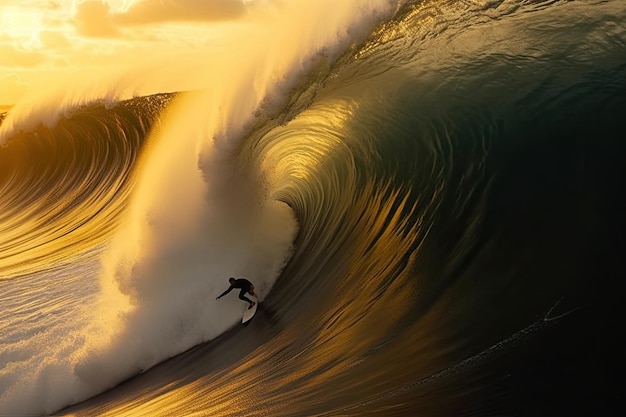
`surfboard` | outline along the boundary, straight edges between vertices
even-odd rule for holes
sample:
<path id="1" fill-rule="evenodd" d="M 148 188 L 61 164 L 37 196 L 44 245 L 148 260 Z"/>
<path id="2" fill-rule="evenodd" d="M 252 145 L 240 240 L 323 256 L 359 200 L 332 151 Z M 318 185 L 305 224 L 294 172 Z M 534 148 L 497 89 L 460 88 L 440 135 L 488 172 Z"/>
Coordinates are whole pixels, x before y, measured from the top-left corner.
<path id="1" fill-rule="evenodd" d="M 242 320 L 242 324 L 245 324 L 251 320 L 254 316 L 257 310 L 259 303 L 258 299 L 254 298 L 251 299 L 256 303 L 252 308 L 248 308 L 249 306 L 247 305 L 244 307 Z"/>

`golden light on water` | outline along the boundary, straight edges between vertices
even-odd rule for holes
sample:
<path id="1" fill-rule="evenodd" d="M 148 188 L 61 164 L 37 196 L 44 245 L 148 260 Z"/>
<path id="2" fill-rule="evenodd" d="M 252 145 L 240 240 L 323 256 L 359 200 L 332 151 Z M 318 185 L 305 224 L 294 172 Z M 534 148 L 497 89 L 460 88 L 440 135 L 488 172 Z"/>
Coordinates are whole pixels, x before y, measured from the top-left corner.
<path id="1" fill-rule="evenodd" d="M 341 138 L 337 137 L 337 132 L 341 132 L 346 122 L 352 118 L 354 110 L 351 103 L 337 100 L 323 102 L 303 112 L 286 127 L 278 127 L 272 131 L 272 142 L 280 143 L 280 146 L 273 146 L 266 154 L 263 163 L 263 170 L 277 176 L 287 176 L 295 179 L 306 180 L 326 162 L 328 158 L 336 152 L 340 152 L 345 145 Z M 316 129 L 310 129 L 313 125 Z"/>
<path id="2" fill-rule="evenodd" d="M 359 284 L 340 289 L 320 302 L 319 316 L 313 314 L 314 320 L 298 323 L 306 329 L 288 327 L 266 344 L 229 365 L 220 365 L 220 369 L 192 382 L 174 381 L 169 385 L 141 395 L 134 399 L 124 397 L 123 402 L 103 404 L 87 411 L 109 416 L 190 415 L 242 415 L 258 409 L 257 415 L 278 415 L 289 409 L 292 415 L 315 415 L 318 405 L 333 402 L 333 398 L 341 398 L 340 404 L 348 408 L 389 392 L 390 387 L 402 388 L 405 375 L 401 369 L 397 372 L 398 382 L 393 382 L 387 374 L 389 355 L 378 355 L 378 350 L 397 350 L 398 359 L 407 355 L 391 341 L 400 334 L 412 341 L 424 336 L 410 326 L 403 328 L 397 326 L 414 306 L 415 289 L 409 272 L 413 260 L 409 260 L 397 279 L 386 282 L 386 270 L 402 267 L 402 260 L 396 257 L 396 248 L 415 238 L 419 231 L 396 221 L 390 221 L 372 247 L 369 241 L 358 242 L 359 246 L 371 246 L 371 259 L 351 263 L 349 274 L 354 278 L 346 281 Z M 378 200 L 383 216 L 377 217 L 374 211 L 361 227 L 376 227 L 385 216 L 394 212 L 395 203 L 410 211 L 399 193 Z M 372 372 L 372 361 L 379 364 L 380 373 Z M 412 372 L 418 364 L 412 362 L 405 372 Z M 382 259 L 391 260 L 389 265 L 376 264 Z M 357 279 L 370 275 L 371 281 L 364 282 Z M 364 360 L 369 363 L 366 370 L 360 370 Z M 381 270 L 379 274 L 371 275 L 371 270 Z M 359 376 L 355 386 L 354 374 Z M 345 379 L 345 384 L 336 383 Z M 427 363 L 419 366 L 431 366 Z"/>

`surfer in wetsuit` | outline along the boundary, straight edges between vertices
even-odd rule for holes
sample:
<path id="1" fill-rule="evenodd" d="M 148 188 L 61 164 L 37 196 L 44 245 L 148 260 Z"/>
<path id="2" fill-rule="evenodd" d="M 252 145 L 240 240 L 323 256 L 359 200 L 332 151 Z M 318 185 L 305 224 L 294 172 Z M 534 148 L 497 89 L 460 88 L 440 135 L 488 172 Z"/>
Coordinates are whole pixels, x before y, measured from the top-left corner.
<path id="1" fill-rule="evenodd" d="M 255 296 L 254 290 L 254 286 L 251 282 L 244 278 L 237 279 L 230 277 L 229 279 L 230 287 L 224 292 L 215 299 L 217 300 L 227 294 L 235 288 L 241 289 L 239 295 L 239 299 L 249 302 L 249 307 L 247 308 L 252 308 L 256 303 L 245 296 L 246 292 L 254 296 Z"/>

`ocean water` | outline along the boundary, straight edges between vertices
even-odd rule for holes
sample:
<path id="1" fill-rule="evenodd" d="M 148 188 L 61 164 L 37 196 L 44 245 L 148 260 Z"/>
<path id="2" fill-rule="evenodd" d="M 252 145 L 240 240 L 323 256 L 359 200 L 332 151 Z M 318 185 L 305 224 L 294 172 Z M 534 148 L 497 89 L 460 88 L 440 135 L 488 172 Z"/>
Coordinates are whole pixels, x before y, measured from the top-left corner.
<path id="1" fill-rule="evenodd" d="M 59 86 L 15 105 L 0 117 L 0 415 L 127 416 L 615 416 L 624 414 L 624 326 L 620 319 L 624 292 L 626 95 L 626 1 L 293 1 L 255 19 L 245 33 L 228 32 L 223 45 L 207 47 L 205 55 L 185 57 L 198 65 L 170 69 L 150 86 L 134 72 L 121 82 L 88 79 L 89 88 Z M 249 326 L 239 325 L 243 303 L 233 294 L 216 301 L 231 275 L 252 280 L 263 303 Z"/>

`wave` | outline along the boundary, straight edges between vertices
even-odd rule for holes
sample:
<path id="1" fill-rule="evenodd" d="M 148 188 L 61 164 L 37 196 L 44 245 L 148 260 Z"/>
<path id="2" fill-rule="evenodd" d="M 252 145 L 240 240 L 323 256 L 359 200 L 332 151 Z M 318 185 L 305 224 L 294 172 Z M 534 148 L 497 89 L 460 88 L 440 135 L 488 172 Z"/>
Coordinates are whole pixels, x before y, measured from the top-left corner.
<path id="1" fill-rule="evenodd" d="M 3 408 L 13 412 L 50 412 L 132 379 L 59 415 L 162 415 L 197 413 L 215 415 L 472 415 L 605 414 L 614 403 L 610 384 L 600 393 L 583 374 L 611 380 L 605 366 L 619 349 L 606 347 L 618 337 L 607 317 L 616 312 L 620 292 L 621 190 L 626 76 L 624 31 L 616 24 L 626 11 L 618 2 L 368 2 L 366 8 L 345 1 L 322 39 L 310 14 L 323 15 L 329 4 L 311 3 L 305 14 L 286 14 L 308 37 L 279 54 L 255 55 L 234 74 L 230 59 L 213 74 L 212 89 L 141 97 L 112 106 L 82 106 L 54 124 L 9 140 L 0 152 L 1 205 L 15 209 L 0 219 L 16 237 L 0 245 L 3 287 L 11 319 L 5 319 L 1 361 L 11 364 L 0 374 Z M 213 302 L 232 274 L 252 279 L 264 302 L 251 326 L 239 330 L 241 304 L 235 297 Z M 47 331 L 36 325 L 39 310 L 22 307 L 45 299 L 50 287 L 65 301 L 47 301 L 41 311 L 53 311 Z M 585 401 L 573 403 L 568 394 L 586 390 Z M 33 168 L 21 163 L 54 154 Z M 24 236 L 36 218 L 48 219 Z"/>
<path id="2" fill-rule="evenodd" d="M 3 279 L 43 269 L 76 253 L 104 242 L 116 227 L 117 220 L 128 202 L 134 170 L 147 134 L 157 121 L 158 115 L 171 99 L 170 95 L 158 95 L 120 103 L 110 110 L 98 104 L 83 107 L 59 122 L 53 130 L 41 125 L 37 130 L 23 132 L 13 136 L 0 153 L 0 189 L 3 201 L 8 203 L 0 215 L 3 234 L 0 250 L 3 254 L 0 269 Z"/>

